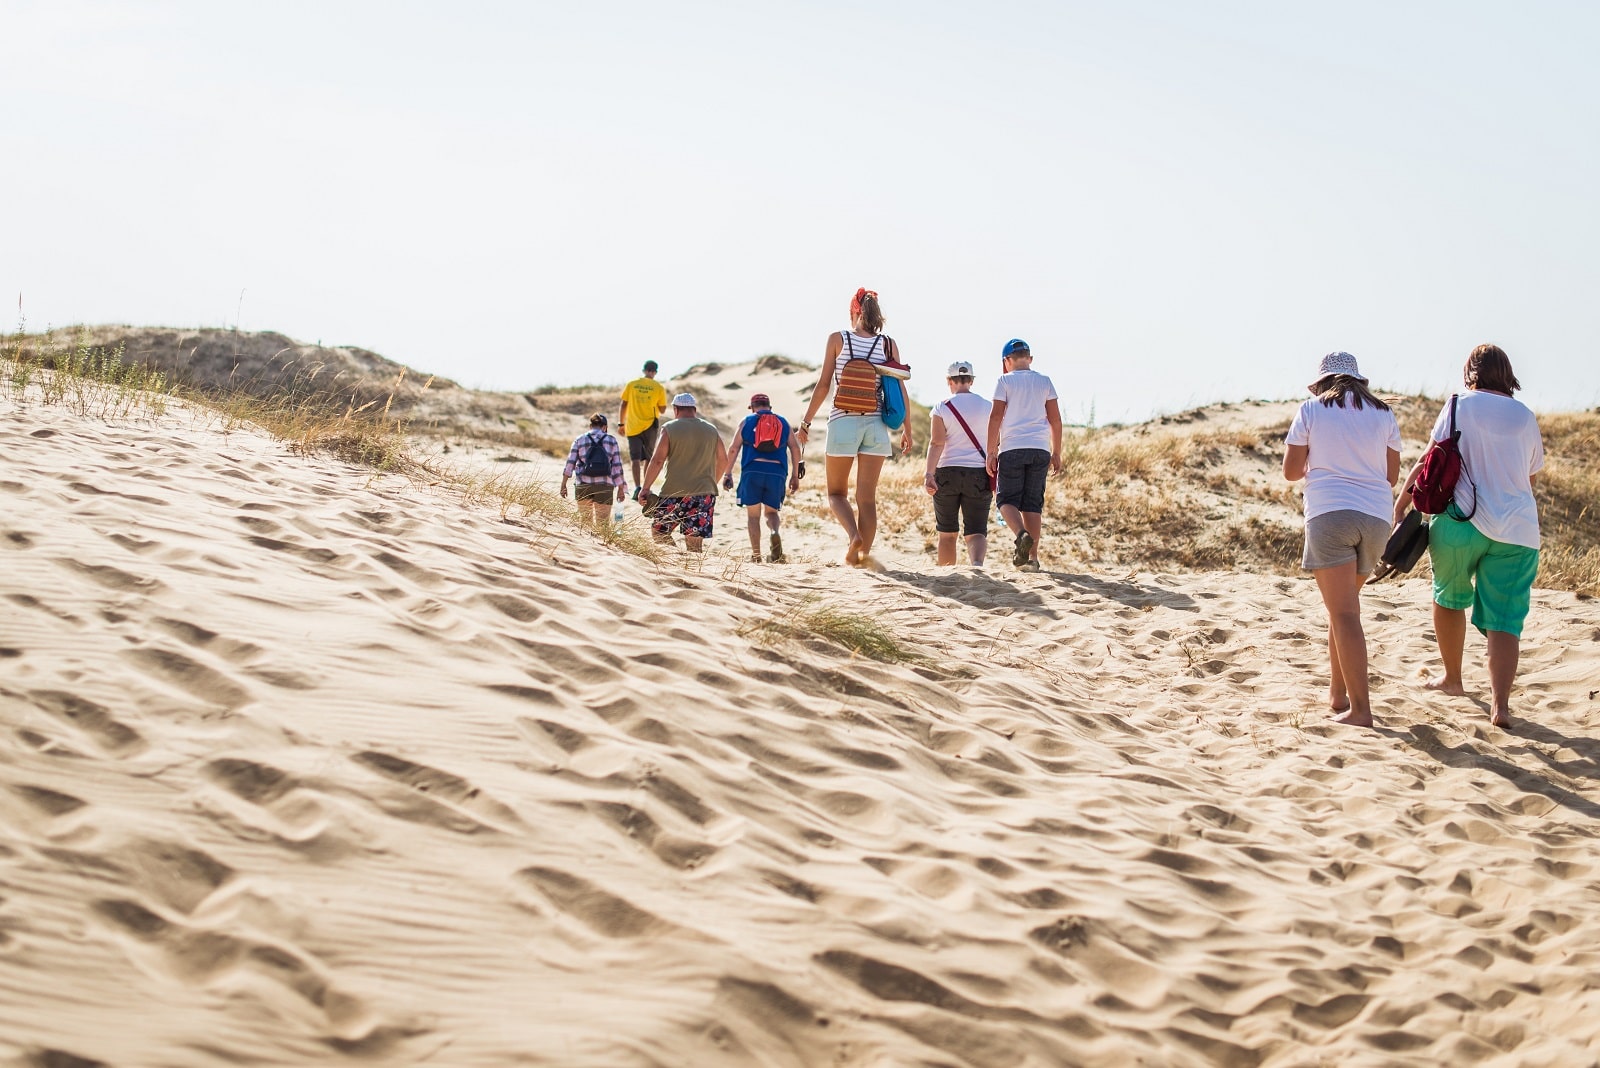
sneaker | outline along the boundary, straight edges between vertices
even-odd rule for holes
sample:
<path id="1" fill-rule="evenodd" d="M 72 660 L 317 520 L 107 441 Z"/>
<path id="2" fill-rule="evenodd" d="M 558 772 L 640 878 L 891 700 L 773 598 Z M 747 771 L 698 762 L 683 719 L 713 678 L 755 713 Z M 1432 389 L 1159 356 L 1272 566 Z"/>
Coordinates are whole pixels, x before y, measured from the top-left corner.
<path id="1" fill-rule="evenodd" d="M 1024 530 L 1016 536 L 1013 557 L 1013 564 L 1020 568 L 1030 562 L 1034 544 L 1032 536 L 1028 531 Z"/>
<path id="2" fill-rule="evenodd" d="M 780 534 L 775 531 L 771 533 L 769 541 L 770 553 L 767 561 L 774 563 L 781 563 L 785 561 Z"/>
<path id="3" fill-rule="evenodd" d="M 885 362 L 875 365 L 875 369 L 881 374 L 885 376 L 903 380 L 909 379 L 911 372 L 910 366 L 894 360 L 886 360 Z"/>
<path id="4" fill-rule="evenodd" d="M 639 500 L 641 487 L 636 486 L 633 491 L 632 496 L 632 500 L 636 502 Z"/>

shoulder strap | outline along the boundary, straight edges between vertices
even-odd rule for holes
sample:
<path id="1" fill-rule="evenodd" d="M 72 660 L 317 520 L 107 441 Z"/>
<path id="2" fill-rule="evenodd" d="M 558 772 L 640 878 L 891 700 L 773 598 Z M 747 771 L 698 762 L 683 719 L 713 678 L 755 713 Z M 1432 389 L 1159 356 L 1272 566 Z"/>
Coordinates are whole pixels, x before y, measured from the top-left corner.
<path id="1" fill-rule="evenodd" d="M 946 406 L 955 416 L 982 459 L 986 459 L 985 451 L 970 427 L 953 402 L 953 397 L 945 402 Z"/>

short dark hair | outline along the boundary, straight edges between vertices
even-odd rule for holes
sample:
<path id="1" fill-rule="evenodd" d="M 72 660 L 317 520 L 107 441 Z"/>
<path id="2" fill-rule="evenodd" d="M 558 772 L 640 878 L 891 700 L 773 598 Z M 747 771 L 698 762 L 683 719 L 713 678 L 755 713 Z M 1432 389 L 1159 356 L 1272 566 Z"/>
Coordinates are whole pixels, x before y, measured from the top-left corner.
<path id="1" fill-rule="evenodd" d="M 1492 344 L 1481 344 L 1472 351 L 1463 367 L 1463 382 L 1470 389 L 1482 389 L 1510 395 L 1521 388 L 1507 355 L 1499 346 Z"/>
<path id="2" fill-rule="evenodd" d="M 658 371 L 658 365 L 656 361 L 652 360 L 647 360 L 643 365 L 643 371 L 647 373 L 653 373 Z"/>

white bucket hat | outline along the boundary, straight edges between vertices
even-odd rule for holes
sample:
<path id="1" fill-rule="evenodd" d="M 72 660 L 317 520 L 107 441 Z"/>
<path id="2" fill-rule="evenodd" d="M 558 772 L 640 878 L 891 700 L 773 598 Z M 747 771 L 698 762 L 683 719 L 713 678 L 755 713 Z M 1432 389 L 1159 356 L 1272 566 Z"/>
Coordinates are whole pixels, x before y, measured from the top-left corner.
<path id="1" fill-rule="evenodd" d="M 696 398 L 691 393 L 683 392 L 674 396 L 671 403 L 674 408 L 697 408 Z"/>
<path id="2" fill-rule="evenodd" d="M 1312 389 L 1325 378 L 1334 375 L 1345 375 L 1364 383 L 1368 381 L 1366 377 L 1360 374 L 1356 358 L 1348 352 L 1336 351 L 1324 355 L 1320 360 L 1317 374 L 1307 388 Z"/>

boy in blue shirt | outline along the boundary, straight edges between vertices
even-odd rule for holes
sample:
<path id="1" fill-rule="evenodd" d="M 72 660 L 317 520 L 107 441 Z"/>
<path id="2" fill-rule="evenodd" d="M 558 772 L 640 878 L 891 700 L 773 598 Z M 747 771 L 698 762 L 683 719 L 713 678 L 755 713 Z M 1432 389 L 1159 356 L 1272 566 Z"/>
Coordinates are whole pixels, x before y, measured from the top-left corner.
<path id="1" fill-rule="evenodd" d="M 791 433 L 788 422 L 771 411 L 770 397 L 762 392 L 752 395 L 749 407 L 752 413 L 742 421 L 729 444 L 730 463 L 722 485 L 730 490 L 734 487 L 731 458 L 738 448 L 740 475 L 737 490 L 737 503 L 746 507 L 753 562 L 761 562 L 760 533 L 763 512 L 771 532 L 769 562 L 781 563 L 784 559 L 780 533 L 782 503 L 786 494 L 795 492 L 803 472 L 799 443 Z M 795 461 L 792 476 L 789 462 L 791 452 Z"/>

